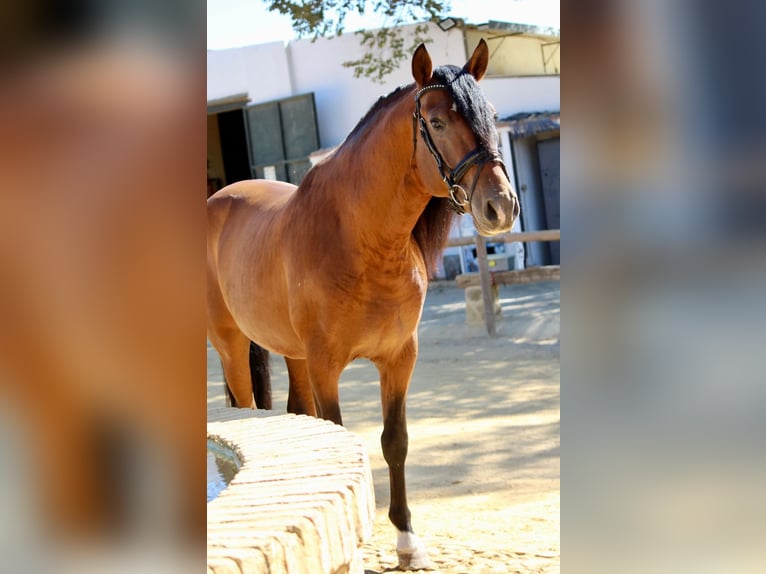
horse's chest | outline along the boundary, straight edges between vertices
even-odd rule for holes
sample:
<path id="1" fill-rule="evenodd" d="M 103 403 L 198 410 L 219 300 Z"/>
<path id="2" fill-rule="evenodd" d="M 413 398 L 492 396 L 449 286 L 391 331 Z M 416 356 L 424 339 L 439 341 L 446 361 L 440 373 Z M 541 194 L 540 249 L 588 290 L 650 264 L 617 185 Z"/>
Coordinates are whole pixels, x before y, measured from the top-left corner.
<path id="1" fill-rule="evenodd" d="M 411 265 L 402 265 L 395 269 L 386 270 L 384 265 L 344 265 L 337 263 L 331 267 L 318 265 L 309 278 L 305 278 L 305 291 L 310 297 L 294 297 L 291 320 L 300 336 L 306 341 L 319 331 L 341 353 L 346 353 L 350 356 L 371 357 L 394 350 L 411 340 L 419 321 L 427 287 L 424 271 L 415 262 Z"/>
<path id="2" fill-rule="evenodd" d="M 409 339 L 417 328 L 421 313 L 424 299 L 424 292 L 420 286 L 406 281 L 400 280 L 371 285 L 356 302 L 351 302 L 346 310 L 347 316 L 352 317 L 358 338 L 371 346 L 385 341 L 395 344 Z"/>
<path id="3" fill-rule="evenodd" d="M 387 328 L 400 325 L 410 331 L 416 328 L 422 308 L 422 299 L 417 293 L 412 293 L 407 296 L 397 297 L 390 297 L 386 293 L 367 301 L 359 315 L 361 319 L 372 327 Z"/>

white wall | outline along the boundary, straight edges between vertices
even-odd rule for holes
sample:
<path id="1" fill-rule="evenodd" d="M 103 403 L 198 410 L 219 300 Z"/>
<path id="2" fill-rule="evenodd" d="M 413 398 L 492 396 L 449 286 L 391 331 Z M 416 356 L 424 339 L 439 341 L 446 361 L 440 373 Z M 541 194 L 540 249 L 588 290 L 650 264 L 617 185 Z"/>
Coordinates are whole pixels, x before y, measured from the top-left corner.
<path id="1" fill-rule="evenodd" d="M 321 147 L 337 146 L 353 128 L 380 96 L 388 94 L 399 86 L 413 82 L 411 72 L 411 60 L 407 59 L 392 73 L 386 78 L 385 84 L 379 84 L 365 78 L 353 78 L 353 68 L 342 67 L 342 62 L 359 59 L 365 52 L 359 44 L 359 37 L 352 32 L 333 39 L 303 40 L 291 42 L 288 47 L 289 56 L 292 66 L 295 95 L 314 91 L 318 117 Z M 466 59 L 462 33 L 456 29 L 445 33 L 431 23 L 430 38 L 434 41 L 426 46 L 436 66 L 449 63 L 463 66 Z M 412 41 L 405 38 L 405 46 Z"/>
<path id="2" fill-rule="evenodd" d="M 498 113 L 499 118 L 504 118 L 519 112 L 554 111 L 560 110 L 560 76 L 551 76 L 488 78 L 482 80 L 481 85 L 489 101 L 493 103 Z"/>
<path id="3" fill-rule="evenodd" d="M 263 102 L 288 97 L 295 94 L 291 84 L 286 48 L 282 41 L 252 46 L 207 52 L 207 100 L 213 100 L 246 92 L 253 103 Z"/>
<path id="4" fill-rule="evenodd" d="M 321 147 L 332 147 L 339 144 L 379 97 L 412 80 L 409 59 L 387 78 L 385 84 L 377 84 L 365 78 L 354 78 L 352 69 L 343 67 L 341 62 L 360 58 L 363 52 L 356 34 L 348 33 L 336 38 L 292 41 L 287 45 L 277 42 L 207 53 L 207 98 L 211 100 L 247 92 L 253 104 L 310 92 L 315 92 Z M 480 82 L 488 98 L 496 106 L 500 119 L 522 111 L 560 110 L 560 76 L 536 76 L 532 77 L 488 77 Z M 446 64 L 463 65 L 467 59 L 462 31 L 456 28 L 445 33 L 434 24 L 429 24 L 432 42 L 426 45 L 435 66 Z"/>

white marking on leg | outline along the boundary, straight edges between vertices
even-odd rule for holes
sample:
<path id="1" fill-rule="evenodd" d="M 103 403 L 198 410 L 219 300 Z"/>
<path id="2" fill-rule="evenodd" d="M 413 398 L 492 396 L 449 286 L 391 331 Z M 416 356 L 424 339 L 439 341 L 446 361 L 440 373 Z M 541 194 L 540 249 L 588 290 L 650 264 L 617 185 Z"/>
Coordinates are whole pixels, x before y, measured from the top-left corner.
<path id="1" fill-rule="evenodd" d="M 423 542 L 412 532 L 401 531 L 397 531 L 397 553 L 399 560 L 399 569 L 410 569 L 414 570 L 432 568 L 432 564 L 429 558 L 427 550 Z"/>

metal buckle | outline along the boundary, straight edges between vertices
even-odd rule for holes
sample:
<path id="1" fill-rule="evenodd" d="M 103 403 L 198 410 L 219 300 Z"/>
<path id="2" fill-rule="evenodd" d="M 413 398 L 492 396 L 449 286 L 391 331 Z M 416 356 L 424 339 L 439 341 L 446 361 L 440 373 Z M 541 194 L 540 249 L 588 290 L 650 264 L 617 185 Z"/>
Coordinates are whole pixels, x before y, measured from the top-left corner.
<path id="1" fill-rule="evenodd" d="M 470 198 L 467 192 L 460 185 L 456 184 L 452 184 L 449 189 L 449 193 L 453 208 L 457 213 L 462 215 L 466 213 L 465 208 L 469 203 Z M 461 193 L 465 199 L 459 201 L 456 196 L 457 193 Z"/>

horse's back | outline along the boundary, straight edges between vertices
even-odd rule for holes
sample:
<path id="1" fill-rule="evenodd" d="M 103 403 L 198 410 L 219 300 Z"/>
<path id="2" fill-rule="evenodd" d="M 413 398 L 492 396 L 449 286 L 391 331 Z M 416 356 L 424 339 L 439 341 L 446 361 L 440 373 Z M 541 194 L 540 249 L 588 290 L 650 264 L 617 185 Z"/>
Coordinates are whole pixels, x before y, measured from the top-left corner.
<path id="1" fill-rule="evenodd" d="M 235 215 L 241 213 L 251 216 L 255 212 L 274 212 L 282 210 L 298 186 L 286 182 L 267 180 L 244 180 L 236 182 L 221 189 L 208 199 L 208 214 L 209 224 L 218 221 L 222 213 Z"/>
<path id="2" fill-rule="evenodd" d="M 273 227 L 297 187 L 289 183 L 269 180 L 243 180 L 224 187 L 209 198 L 207 202 L 208 222 L 208 249 L 217 255 L 220 245 L 222 233 L 227 230 L 226 236 L 236 242 L 249 242 L 252 235 L 267 227 Z"/>

